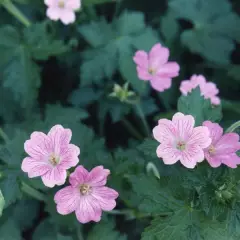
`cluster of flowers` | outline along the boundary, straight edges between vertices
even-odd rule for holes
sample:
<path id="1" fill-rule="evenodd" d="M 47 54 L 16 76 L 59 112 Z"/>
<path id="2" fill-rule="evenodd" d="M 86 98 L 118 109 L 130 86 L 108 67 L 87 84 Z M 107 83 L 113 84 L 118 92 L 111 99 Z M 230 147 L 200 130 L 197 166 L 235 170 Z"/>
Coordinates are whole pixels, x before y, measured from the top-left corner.
<path id="1" fill-rule="evenodd" d="M 57 185 L 62 185 L 66 182 L 67 176 L 67 170 L 77 165 L 79 161 L 80 148 L 70 143 L 72 133 L 70 129 L 64 129 L 61 125 L 53 126 L 47 135 L 41 132 L 32 132 L 30 139 L 25 142 L 24 147 L 29 156 L 24 159 L 21 166 L 23 171 L 28 173 L 28 178 L 41 177 L 43 182 L 46 186 L 51 188 Z M 103 211 L 110 211 L 115 208 L 116 204 L 115 200 L 118 196 L 118 193 L 114 190 L 106 186 L 107 178 L 110 173 L 109 169 L 104 169 L 103 166 L 98 166 L 94 168 L 89 172 L 82 166 L 77 166 L 74 172 L 70 174 L 69 179 L 70 186 L 67 186 L 58 191 L 55 195 L 54 200 L 57 205 L 57 212 L 63 215 L 69 214 L 75 211 L 78 222 L 85 223 L 91 221 L 99 222 Z"/>
<path id="2" fill-rule="evenodd" d="M 173 77 L 177 77 L 179 74 L 180 66 L 175 62 L 168 62 L 169 57 L 170 53 L 168 48 L 162 46 L 161 44 L 157 43 L 152 48 L 149 53 L 141 50 L 137 51 L 133 59 L 137 66 L 137 71 L 139 79 L 146 81 L 150 81 L 151 86 L 157 91 L 162 92 L 171 87 Z M 180 90 L 183 95 L 186 95 L 199 85 L 201 93 L 205 99 L 210 99 L 212 104 L 216 105 L 220 104 L 220 99 L 216 96 L 219 91 L 214 83 L 206 81 L 205 77 L 201 75 L 193 75 L 189 80 L 185 80 L 181 82 Z"/>

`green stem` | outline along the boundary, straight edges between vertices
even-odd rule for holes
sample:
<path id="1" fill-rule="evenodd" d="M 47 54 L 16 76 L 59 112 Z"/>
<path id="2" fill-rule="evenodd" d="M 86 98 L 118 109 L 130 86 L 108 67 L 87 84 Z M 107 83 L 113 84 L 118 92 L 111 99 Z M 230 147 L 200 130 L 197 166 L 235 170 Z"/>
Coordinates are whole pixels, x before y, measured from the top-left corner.
<path id="1" fill-rule="evenodd" d="M 147 122 L 144 114 L 141 107 L 140 103 L 138 103 L 134 106 L 136 106 L 136 109 L 143 123 L 143 125 L 145 129 L 146 135 L 149 136 L 150 136 L 150 129 Z"/>
<path id="2" fill-rule="evenodd" d="M 25 27 L 29 27 L 31 24 L 31 23 L 23 14 L 19 9 L 15 7 L 15 5 L 10 1 L 12 0 L 3 0 L 1 3 L 6 10 L 22 23 Z"/>
<path id="3" fill-rule="evenodd" d="M 129 131 L 130 133 L 131 131 L 132 135 L 136 137 L 137 139 L 141 140 L 144 138 L 139 133 L 128 120 L 124 119 L 122 121 L 125 126 Z"/>
<path id="4" fill-rule="evenodd" d="M 240 128 L 240 121 L 238 121 L 236 122 L 229 127 L 226 131 L 227 133 L 234 132 L 239 126 Z"/>
<path id="5" fill-rule="evenodd" d="M 9 139 L 7 135 L 6 135 L 4 131 L 0 128 L 0 136 L 6 143 Z"/>
<path id="6" fill-rule="evenodd" d="M 76 235 L 77 233 L 77 239 L 80 240 L 84 240 L 81 230 L 79 226 L 77 226 Z"/>
<path id="7" fill-rule="evenodd" d="M 46 198 L 44 194 L 35 189 L 24 182 L 22 182 L 22 191 L 29 195 L 30 196 L 40 201 L 44 201 L 45 203 L 46 199 Z"/>

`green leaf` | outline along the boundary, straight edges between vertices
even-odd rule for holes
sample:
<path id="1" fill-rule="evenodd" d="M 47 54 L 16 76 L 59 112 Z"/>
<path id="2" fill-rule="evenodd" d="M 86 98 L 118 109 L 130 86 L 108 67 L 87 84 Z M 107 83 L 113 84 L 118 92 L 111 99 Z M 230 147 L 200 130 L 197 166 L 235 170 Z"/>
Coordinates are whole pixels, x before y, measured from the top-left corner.
<path id="1" fill-rule="evenodd" d="M 21 234 L 20 230 L 13 220 L 10 218 L 2 225 L 0 225 L 0 239 L 3 240 L 22 240 Z"/>
<path id="2" fill-rule="evenodd" d="M 13 170 L 7 170 L 3 172 L 4 177 L 1 179 L 0 184 L 0 188 L 5 199 L 5 208 L 6 208 L 13 203 L 21 196 L 21 192 L 19 186 L 18 178 L 19 174 L 19 171 Z"/>
<path id="3" fill-rule="evenodd" d="M 152 139 L 145 139 L 143 143 L 138 146 L 138 150 L 142 152 L 147 156 L 149 156 L 155 158 L 157 157 L 156 150 L 159 144 L 156 140 Z"/>
<path id="4" fill-rule="evenodd" d="M 142 240 L 162 240 L 166 239 L 171 240 L 185 240 L 187 239 L 188 231 L 188 227 L 192 224 L 191 217 L 191 212 L 186 208 L 182 208 L 177 211 L 172 215 L 168 217 L 160 217 L 162 216 L 157 217 L 152 221 L 150 226 L 146 228 L 143 234 L 142 235 Z"/>
<path id="5" fill-rule="evenodd" d="M 115 225 L 113 221 L 110 221 L 104 222 L 103 221 L 99 224 L 94 226 L 90 233 L 89 234 L 87 238 L 87 240 L 98 240 L 102 239 L 107 240 L 125 240 L 127 239 L 126 236 L 120 234 L 118 231 L 114 230 L 115 226 Z"/>
<path id="6" fill-rule="evenodd" d="M 200 88 L 198 87 L 194 89 L 193 89 L 191 93 L 190 93 L 186 96 L 181 96 L 178 101 L 178 111 L 183 113 L 192 115 L 195 119 L 195 123 L 197 126 L 201 125 L 203 121 L 209 120 L 213 122 L 220 121 L 222 116 L 221 106 L 212 106 L 210 101 L 209 99 L 207 100 L 202 97 L 200 92 Z"/>
<path id="7" fill-rule="evenodd" d="M 97 5 L 95 4 L 101 4 L 105 3 L 112 2 L 112 0 L 86 0 L 88 1 L 84 1 L 83 3 L 85 6 L 93 4 Z"/>
<path id="8" fill-rule="evenodd" d="M 65 45 L 63 41 L 55 39 L 54 35 L 53 34 L 54 29 L 50 29 L 50 27 L 47 22 L 42 22 L 44 23 L 40 23 L 34 24 L 24 30 L 24 36 L 31 52 L 32 56 L 37 60 L 46 60 L 51 56 L 55 56 L 60 55 L 67 52 L 69 50 L 69 46 Z"/>
<path id="9" fill-rule="evenodd" d="M 0 189 L 0 218 L 2 216 L 2 212 L 5 204 L 4 195 L 3 197 L 2 193 Z"/>
<path id="10" fill-rule="evenodd" d="M 214 0 L 210 1 L 200 0 L 193 0 L 190 2 L 187 0 L 171 0 L 169 4 L 171 9 L 175 12 L 177 17 L 186 19 L 191 21 L 194 25 L 193 29 L 184 31 L 181 37 L 183 44 L 189 47 L 192 52 L 195 52 L 200 54 L 209 60 L 221 64 L 228 64 L 230 61 L 230 55 L 234 47 L 234 40 L 239 40 L 240 38 L 239 27 L 240 19 L 236 14 L 232 12 L 230 3 L 226 0 Z"/>
<path id="11" fill-rule="evenodd" d="M 31 52 L 29 51 L 29 47 L 22 40 L 19 34 L 16 29 L 11 26 L 5 26 L 0 29 L 0 50 L 3 54 L 0 60 L 0 68 L 3 68 L 3 86 L 10 89 L 13 92 L 15 101 L 19 101 L 22 107 L 27 109 L 33 106 L 34 102 L 37 97 L 37 91 L 40 86 L 40 76 L 38 67 L 32 60 Z"/>

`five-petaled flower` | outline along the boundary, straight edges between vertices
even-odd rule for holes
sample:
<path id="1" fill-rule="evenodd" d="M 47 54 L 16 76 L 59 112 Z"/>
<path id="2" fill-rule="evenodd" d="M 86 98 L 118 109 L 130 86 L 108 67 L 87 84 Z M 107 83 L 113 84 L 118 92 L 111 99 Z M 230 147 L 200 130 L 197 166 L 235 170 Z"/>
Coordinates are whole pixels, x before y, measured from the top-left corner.
<path id="1" fill-rule="evenodd" d="M 201 95 L 204 96 L 205 99 L 210 99 L 212 104 L 217 105 L 221 104 L 220 103 L 220 98 L 216 96 L 219 92 L 219 91 L 215 83 L 211 82 L 207 82 L 204 76 L 200 75 L 194 75 L 192 76 L 191 76 L 190 80 L 185 80 L 181 82 L 180 90 L 184 96 L 185 95 L 186 95 L 194 89 L 199 86 L 200 87 Z"/>
<path id="2" fill-rule="evenodd" d="M 236 168 L 239 163 L 240 165 L 240 157 L 238 157 L 236 153 L 240 148 L 239 135 L 235 133 L 229 133 L 223 134 L 223 129 L 220 125 L 216 123 L 212 123 L 211 121 L 206 121 L 202 124 L 205 126 L 209 129 L 212 141 L 211 145 L 207 148 L 205 150 L 205 157 L 206 159 L 213 168 L 218 167 L 222 164 L 224 164 L 231 168 Z"/>
<path id="3" fill-rule="evenodd" d="M 66 25 L 74 22 L 76 18 L 75 15 L 75 11 L 79 9 L 81 6 L 81 1 L 79 0 L 44 0 L 45 3 L 48 7 L 46 14 L 50 19 L 55 21 L 60 20 Z"/>
<path id="4" fill-rule="evenodd" d="M 86 223 L 92 221 L 99 222 L 101 219 L 102 211 L 110 211 L 115 208 L 116 204 L 115 200 L 118 196 L 118 193 L 114 190 L 105 186 L 107 181 L 107 177 L 110 173 L 110 171 L 100 166 L 94 168 L 89 172 L 82 166 L 78 166 L 75 170 L 70 176 L 69 180 L 71 185 L 64 188 L 58 191 L 55 196 L 54 199 L 57 205 L 57 210 L 59 214 L 65 215 L 69 214 L 75 211 L 76 216 L 79 222 Z"/>
<path id="5" fill-rule="evenodd" d="M 190 168 L 194 168 L 198 162 L 202 162 L 204 159 L 204 151 L 203 149 L 208 147 L 211 143 L 210 135 L 209 131 L 207 127 L 203 126 L 194 127 L 195 123 L 193 116 L 189 115 L 185 115 L 181 113 L 177 113 L 173 116 L 172 121 L 167 119 L 160 119 L 157 126 L 153 130 L 153 134 L 155 139 L 161 143 L 157 149 L 157 156 L 163 159 L 164 163 L 169 165 L 180 161 L 185 167 Z"/>
<path id="6" fill-rule="evenodd" d="M 161 92 L 165 90 L 170 88 L 172 83 L 172 78 L 178 76 L 180 68 L 176 62 L 168 62 L 169 56 L 169 49 L 162 46 L 159 43 L 154 45 L 148 54 L 147 52 L 140 50 L 136 52 L 134 57 L 134 61 L 137 65 L 137 71 L 139 79 L 149 81 L 154 89 Z"/>
<path id="7" fill-rule="evenodd" d="M 67 169 L 76 166 L 79 161 L 78 156 L 80 153 L 80 149 L 76 146 L 70 143 L 72 133 L 70 129 L 64 129 L 61 125 L 53 126 L 47 135 L 41 132 L 33 132 L 30 137 L 30 140 L 27 140 L 24 145 L 25 151 L 30 155 L 24 159 L 21 166 L 23 171 L 28 173 L 29 178 L 41 176 L 43 183 L 48 187 L 53 187 L 56 185 L 61 185 L 65 183 L 67 175 Z"/>

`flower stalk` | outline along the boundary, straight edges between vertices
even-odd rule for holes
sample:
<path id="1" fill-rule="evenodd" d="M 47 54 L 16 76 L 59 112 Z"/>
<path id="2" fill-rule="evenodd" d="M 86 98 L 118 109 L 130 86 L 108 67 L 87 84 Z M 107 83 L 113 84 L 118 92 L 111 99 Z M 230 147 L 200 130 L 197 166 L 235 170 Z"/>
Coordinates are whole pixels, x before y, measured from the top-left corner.
<path id="1" fill-rule="evenodd" d="M 240 120 L 236 122 L 229 127 L 226 131 L 226 133 L 230 133 L 235 131 L 239 126 L 240 128 Z"/>
<path id="2" fill-rule="evenodd" d="M 35 199 L 40 201 L 44 201 L 45 203 L 46 199 L 45 195 L 29 185 L 24 182 L 22 182 L 22 186 L 21 188 L 23 192 L 24 192 Z"/>

